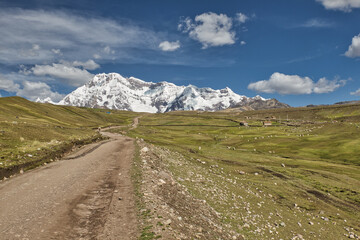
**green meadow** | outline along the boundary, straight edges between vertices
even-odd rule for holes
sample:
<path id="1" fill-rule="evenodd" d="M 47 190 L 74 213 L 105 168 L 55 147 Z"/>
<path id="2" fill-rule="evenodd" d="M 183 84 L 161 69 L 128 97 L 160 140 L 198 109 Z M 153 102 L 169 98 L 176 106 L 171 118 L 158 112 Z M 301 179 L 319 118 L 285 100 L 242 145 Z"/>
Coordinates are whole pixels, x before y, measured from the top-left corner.
<path id="1" fill-rule="evenodd" d="M 233 231 L 245 236 L 246 239 L 289 239 L 301 236 L 305 239 L 344 239 L 360 231 L 360 105 L 322 106 L 310 108 L 297 108 L 239 112 L 232 110 L 217 112 L 172 112 L 164 114 L 148 114 L 109 110 L 56 106 L 49 104 L 34 103 L 18 97 L 0 98 L 0 172 L 2 177 L 54 160 L 77 145 L 81 145 L 102 139 L 95 129 L 99 127 L 112 126 L 126 126 L 110 131 L 117 131 L 135 138 L 141 138 L 157 147 L 171 150 L 175 156 L 164 160 L 177 181 L 186 186 L 193 196 L 206 201 L 219 215 L 221 221 Z M 140 116 L 138 128 L 129 127 L 136 116 Z M 271 126 L 263 127 L 264 120 L 273 122 Z M 249 126 L 239 126 L 245 120 Z"/>
<path id="2" fill-rule="evenodd" d="M 351 231 L 359 232 L 360 224 L 360 105 L 345 105 L 341 106 L 323 106 L 319 107 L 240 112 L 230 111 L 212 113 L 200 112 L 173 112 L 165 114 L 148 114 L 140 118 L 139 127 L 130 131 L 129 135 L 177 152 L 183 156 L 186 162 L 180 166 L 170 163 L 170 167 L 175 177 L 183 181 L 194 196 L 203 199 L 221 214 L 223 222 L 232 226 L 233 230 L 242 234 L 248 239 L 288 239 L 298 234 L 307 239 L 323 239 L 330 236 L 334 239 L 341 239 L 351 235 Z M 262 127 L 263 120 L 272 121 L 272 126 Z M 240 121 L 246 121 L 250 127 L 240 126 Z"/>
<path id="3" fill-rule="evenodd" d="M 82 145 L 102 138 L 95 130 L 99 127 L 118 125 L 129 125 L 136 114 L 128 112 L 99 109 L 82 108 L 59 106 L 31 102 L 19 97 L 0 98 L 0 172 L 2 169 L 2 177 L 12 173 L 13 168 L 15 172 L 22 168 L 31 168 L 59 157 L 65 152 L 69 150 L 76 145 Z"/>

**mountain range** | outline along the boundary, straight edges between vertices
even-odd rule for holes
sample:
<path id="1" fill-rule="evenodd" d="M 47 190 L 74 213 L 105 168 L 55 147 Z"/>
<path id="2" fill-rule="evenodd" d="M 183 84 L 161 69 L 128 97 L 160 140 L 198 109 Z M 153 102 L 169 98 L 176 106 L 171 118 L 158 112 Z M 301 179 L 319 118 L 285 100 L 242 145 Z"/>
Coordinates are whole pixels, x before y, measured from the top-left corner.
<path id="1" fill-rule="evenodd" d="M 124 110 L 139 112 L 162 113 L 171 111 L 184 110 L 216 111 L 231 108 L 238 108 L 242 110 L 255 110 L 260 109 L 290 107 L 288 105 L 280 102 L 275 99 L 265 99 L 260 96 L 248 97 L 234 93 L 231 89 L 227 87 L 219 90 L 214 90 L 210 88 L 200 88 L 192 85 L 184 86 L 178 86 L 172 83 L 166 82 L 160 82 L 156 83 L 144 81 L 140 79 L 132 77 L 126 78 L 117 73 L 111 73 L 107 74 L 104 73 L 96 75 L 86 84 L 78 88 L 66 96 L 57 104 L 62 105 L 68 105 L 81 107 L 100 108 Z M 39 99 L 36 101 L 54 103 L 48 98 L 43 100 Z"/>

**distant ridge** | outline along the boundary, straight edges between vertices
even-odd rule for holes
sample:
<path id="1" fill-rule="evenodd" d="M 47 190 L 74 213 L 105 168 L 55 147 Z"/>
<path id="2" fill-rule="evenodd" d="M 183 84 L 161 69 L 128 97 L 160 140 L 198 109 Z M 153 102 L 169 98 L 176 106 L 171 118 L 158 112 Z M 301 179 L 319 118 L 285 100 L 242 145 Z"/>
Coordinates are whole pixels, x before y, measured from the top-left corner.
<path id="1" fill-rule="evenodd" d="M 274 108 L 281 107 L 289 107 L 289 105 L 280 103 L 275 99 L 265 99 L 260 96 L 248 97 L 234 93 L 230 88 L 216 90 L 209 88 L 199 88 L 193 85 L 183 86 L 178 86 L 172 83 L 164 82 L 155 83 L 151 82 L 147 82 L 133 77 L 126 78 L 117 73 L 111 73 L 107 74 L 103 73 L 97 75 L 85 85 L 80 87 L 68 95 L 57 104 L 64 105 L 68 105 L 81 107 L 102 108 L 124 110 L 139 112 L 162 113 L 171 111 L 184 110 L 216 111 L 236 107 L 242 107 L 252 109 Z M 48 98 L 46 102 L 51 102 Z"/>

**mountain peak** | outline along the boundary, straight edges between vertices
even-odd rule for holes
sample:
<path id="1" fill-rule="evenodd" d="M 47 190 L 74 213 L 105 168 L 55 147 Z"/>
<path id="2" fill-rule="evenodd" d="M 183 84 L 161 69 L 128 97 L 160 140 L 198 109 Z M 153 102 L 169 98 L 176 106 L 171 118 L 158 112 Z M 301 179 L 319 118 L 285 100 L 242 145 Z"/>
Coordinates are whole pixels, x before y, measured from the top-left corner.
<path id="1" fill-rule="evenodd" d="M 172 83 L 164 82 L 153 83 L 144 81 L 140 79 L 133 77 L 126 78 L 117 73 L 102 73 L 97 75 L 85 85 L 68 94 L 59 104 L 83 107 L 116 109 L 140 112 L 160 113 L 179 110 L 191 110 L 214 111 L 221 110 L 236 106 L 241 106 L 249 103 L 253 101 L 268 101 L 260 96 L 252 98 L 236 94 L 229 87 L 219 90 L 214 90 L 210 88 L 200 88 L 193 85 L 183 86 L 178 86 Z"/>

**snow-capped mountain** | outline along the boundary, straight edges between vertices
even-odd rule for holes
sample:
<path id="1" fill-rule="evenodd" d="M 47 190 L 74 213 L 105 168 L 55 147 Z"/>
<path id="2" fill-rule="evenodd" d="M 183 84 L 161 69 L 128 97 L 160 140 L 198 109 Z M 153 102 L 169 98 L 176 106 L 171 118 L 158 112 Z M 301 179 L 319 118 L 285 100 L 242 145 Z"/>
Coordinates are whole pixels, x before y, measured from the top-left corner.
<path id="1" fill-rule="evenodd" d="M 53 102 L 51 98 L 49 97 L 42 99 L 38 97 L 38 98 L 34 101 L 39 103 L 43 103 L 58 104 L 54 102 Z"/>
<path id="2" fill-rule="evenodd" d="M 214 90 L 210 88 L 199 88 L 193 85 L 185 86 L 178 86 L 174 84 L 166 82 L 153 83 L 144 81 L 133 77 L 126 78 L 117 73 L 106 73 L 96 75 L 90 82 L 85 85 L 80 87 L 68 95 L 57 104 L 64 105 L 68 105 L 81 107 L 102 108 L 125 110 L 140 112 L 160 113 L 178 110 L 195 110 L 214 111 L 226 109 L 230 107 L 243 106 L 255 102 L 266 102 L 270 100 L 258 96 L 251 98 L 234 93 L 230 88 L 218 90 Z"/>

